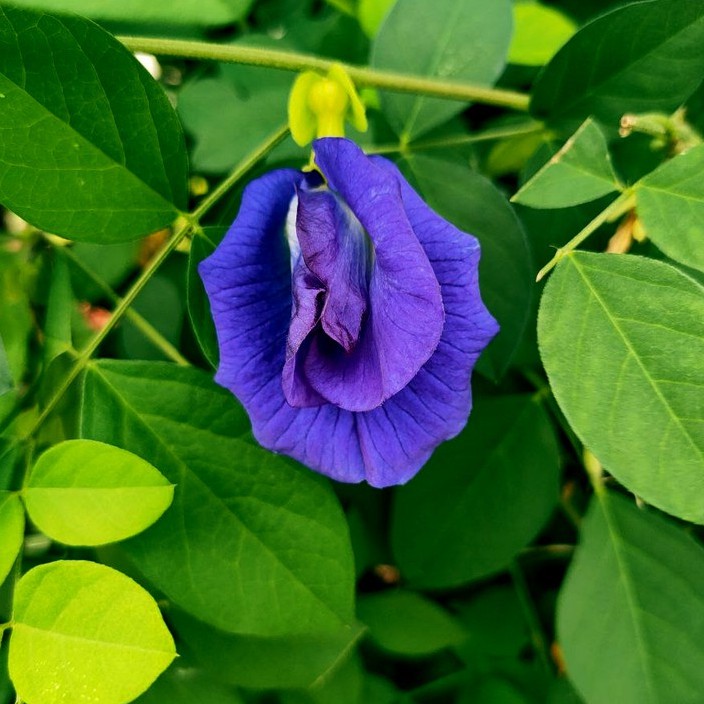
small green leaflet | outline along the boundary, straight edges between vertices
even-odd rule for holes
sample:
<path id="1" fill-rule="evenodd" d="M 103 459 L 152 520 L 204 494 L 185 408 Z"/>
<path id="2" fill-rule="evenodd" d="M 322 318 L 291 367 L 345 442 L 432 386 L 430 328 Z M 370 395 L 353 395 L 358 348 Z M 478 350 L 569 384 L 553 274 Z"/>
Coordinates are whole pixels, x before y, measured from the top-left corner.
<path id="1" fill-rule="evenodd" d="M 634 187 L 636 195 L 637 213 L 642 222 L 647 236 L 668 256 L 690 267 L 704 270 L 704 178 L 704 144 L 668 161 L 639 181 Z"/>
<path id="2" fill-rule="evenodd" d="M 14 492 L 0 491 L 0 584 L 6 579 L 21 549 L 24 537 L 25 517 L 24 510 L 18 495 Z"/>
<path id="3" fill-rule="evenodd" d="M 567 419 L 584 444 L 621 483 L 648 502 L 683 519 L 704 523 L 704 408 L 701 401 L 704 378 L 704 287 L 672 266 L 644 257 L 576 252 L 561 261 L 544 290 L 538 322 L 538 342 L 553 393 Z"/>
<path id="4" fill-rule="evenodd" d="M 605 137 L 600 129 L 593 120 L 589 117 L 555 155 L 513 196 L 512 201 L 535 208 L 563 208 L 591 201 L 608 194 L 622 189 L 612 165 Z"/>
<path id="5" fill-rule="evenodd" d="M 704 550 L 691 536 L 650 510 L 639 510 L 634 502 L 609 491 L 595 497 L 581 527 L 580 544 L 559 596 L 557 622 L 558 639 L 563 651 L 569 676 L 587 703 L 650 704 L 697 702 L 704 686 Z"/>
<path id="6" fill-rule="evenodd" d="M 174 488 L 153 466 L 141 458 L 123 449 L 92 440 L 70 440 L 55 445 L 41 455 L 32 469 L 22 495 L 30 517 L 40 530 L 53 539 L 69 545 L 100 545 L 126 539 L 144 530 L 158 519 L 170 505 L 173 498 Z"/>
<path id="7" fill-rule="evenodd" d="M 10 643 L 9 662 L 10 676 L 19 697 L 27 704 L 126 704 L 146 690 L 175 657 L 174 642 L 163 621 L 156 603 L 150 594 L 128 577 L 106 566 L 86 561 L 56 561 L 33 568 L 19 581 L 15 590 L 13 630 Z"/>

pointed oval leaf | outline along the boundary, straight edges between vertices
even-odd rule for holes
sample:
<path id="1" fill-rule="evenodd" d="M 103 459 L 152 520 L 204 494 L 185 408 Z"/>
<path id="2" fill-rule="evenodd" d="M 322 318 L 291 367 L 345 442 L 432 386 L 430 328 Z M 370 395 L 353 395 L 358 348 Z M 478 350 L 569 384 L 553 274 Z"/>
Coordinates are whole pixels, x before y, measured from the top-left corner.
<path id="1" fill-rule="evenodd" d="M 101 545 L 126 539 L 143 531 L 158 519 L 172 503 L 174 488 L 158 470 L 140 457 L 120 448 L 89 440 L 71 440 L 55 445 L 39 457 L 30 474 L 23 492 L 23 498 L 30 517 L 40 530 L 53 539 L 69 545 Z"/>
<path id="2" fill-rule="evenodd" d="M 591 119 L 587 119 L 574 134 L 552 158 L 529 180 L 520 189 L 511 200 L 520 204 L 536 208 L 559 208 L 572 206 L 591 201 L 620 189 L 621 187 L 612 165 L 605 137 L 600 129 Z"/>
<path id="3" fill-rule="evenodd" d="M 532 0 L 518 0 L 513 7 L 515 29 L 510 46 L 508 59 L 510 63 L 531 66 L 539 66 L 548 62 L 554 55 L 575 32 L 577 28 L 573 20 L 558 10 L 554 8 Z"/>
<path id="4" fill-rule="evenodd" d="M 174 642 L 163 621 L 156 602 L 145 590 L 123 574 L 103 565 L 84 561 L 57 561 L 31 569 L 19 582 L 15 590 L 13 630 L 10 643 L 9 662 L 10 676 L 20 698 L 28 704 L 95 704 L 126 704 L 143 692 L 175 658 Z"/>
<path id="5" fill-rule="evenodd" d="M 5 5 L 0 10 L 0 120 L 0 202 L 35 226 L 69 238 L 104 243 L 133 239 L 169 225 L 185 202 L 187 170 L 184 140 L 177 118 L 163 90 L 131 54 L 116 39 L 90 21 L 74 16 L 59 17 Z"/>
<path id="6" fill-rule="evenodd" d="M 425 656 L 449 647 L 458 645 L 469 636 L 460 623 L 438 604 L 416 593 L 402 590 L 391 590 L 360 597 L 358 605 L 358 614 L 360 619 L 369 629 L 369 634 L 373 642 L 385 651 L 404 656 Z"/>
<path id="7" fill-rule="evenodd" d="M 704 144 L 664 163 L 636 184 L 637 213 L 642 222 L 647 236 L 668 256 L 691 267 L 704 270 L 704 182 L 702 175 L 704 168 Z"/>
<path id="8" fill-rule="evenodd" d="M 72 12 L 98 21 L 128 23 L 138 22 L 171 25 L 187 25 L 205 27 L 234 23 L 244 17 L 252 4 L 252 0 L 171 0 L 166 3 L 137 0 L 13 0 L 13 5 L 52 12 L 66 12 L 68 8 Z"/>
<path id="9" fill-rule="evenodd" d="M 101 361 L 92 365 L 86 374 L 83 398 L 82 435 L 118 444 L 148 459 L 177 486 L 173 505 L 158 523 L 142 534 L 119 546 L 145 577 L 180 607 L 217 628 L 234 633 L 271 636 L 334 631 L 353 620 L 353 565 L 347 525 L 339 505 L 327 482 L 305 469 L 265 451 L 249 441 L 250 426 L 246 414 L 233 397 L 198 370 L 156 363 Z"/>
<path id="10" fill-rule="evenodd" d="M 392 515 L 392 548 L 402 574 L 413 585 L 422 588 L 448 588 L 487 576 L 507 567 L 520 549 L 532 540 L 548 519 L 557 502 L 559 471 L 559 459 L 557 445 L 549 419 L 538 403 L 531 396 L 506 396 L 477 402 L 466 429 L 455 439 L 440 447 L 428 463 L 427 469 L 407 485 L 397 490 Z"/>
<path id="11" fill-rule="evenodd" d="M 25 515 L 19 496 L 15 493 L 7 491 L 0 491 L 0 584 L 6 579 L 21 549 L 24 537 Z"/>
<path id="12" fill-rule="evenodd" d="M 512 9 L 509 0 L 494 0 L 490 3 L 480 0 L 397 0 L 382 24 L 372 46 L 371 63 L 375 67 L 411 74 L 490 85 L 498 78 L 505 66 L 512 29 Z M 462 103 L 410 95 L 384 94 L 382 100 L 384 112 L 395 131 L 406 140 L 413 139 L 462 111 L 467 106 Z"/>
<path id="13" fill-rule="evenodd" d="M 702 392 L 704 382 L 704 287 L 666 263 L 631 255 L 614 255 L 577 252 L 563 259 L 544 290 L 538 322 L 538 335 L 541 353 L 554 395 L 575 433 L 617 479 L 648 502 L 681 518 L 704 523 L 704 408 Z"/>
<path id="14" fill-rule="evenodd" d="M 687 534 L 653 512 L 638 509 L 633 502 L 611 493 L 595 498 L 581 527 L 581 542 L 561 591 L 558 604 L 557 628 L 569 675 L 587 703 L 651 704 L 697 702 L 704 687 L 704 549 Z"/>
<path id="15" fill-rule="evenodd" d="M 531 111 L 538 116 L 552 120 L 582 120 L 591 115 L 615 127 L 625 112 L 673 111 L 698 87 L 704 72 L 704 4 L 687 0 L 650 0 L 630 4 L 599 17 L 586 25 L 572 37 L 545 68 L 534 86 Z"/>
<path id="16" fill-rule="evenodd" d="M 493 379 L 499 379 L 505 373 L 523 333 L 530 308 L 534 279 L 530 263 L 531 257 L 523 227 L 504 195 L 487 179 L 471 170 L 464 164 L 411 154 L 398 165 L 406 171 L 410 171 L 411 181 L 417 184 L 422 195 L 431 207 L 463 231 L 470 233 L 479 239 L 482 251 L 479 269 L 482 298 L 500 325 L 500 331 L 479 360 L 476 369 Z"/>

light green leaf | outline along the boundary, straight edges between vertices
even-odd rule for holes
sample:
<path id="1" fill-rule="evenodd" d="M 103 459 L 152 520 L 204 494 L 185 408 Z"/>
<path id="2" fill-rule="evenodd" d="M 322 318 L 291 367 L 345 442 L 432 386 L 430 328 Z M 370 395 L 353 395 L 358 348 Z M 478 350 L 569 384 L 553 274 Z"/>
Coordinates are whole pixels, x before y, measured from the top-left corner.
<path id="1" fill-rule="evenodd" d="M 617 126 L 622 115 L 627 112 L 673 111 L 698 87 L 704 72 L 704 4 L 685 0 L 649 0 L 629 4 L 597 18 L 580 29 L 557 54 L 540 75 L 534 87 L 531 109 L 538 117 L 556 120 L 582 120 L 591 115 L 602 122 Z"/>
<path id="2" fill-rule="evenodd" d="M 685 519 L 704 523 L 704 411 L 702 389 L 704 382 L 704 288 L 669 264 L 630 255 L 613 255 L 578 252 L 563 259 L 545 288 L 538 323 L 538 335 L 541 353 L 554 395 L 572 428 L 612 475 L 649 503 Z"/>
<path id="3" fill-rule="evenodd" d="M 261 449 L 250 442 L 247 415 L 230 394 L 215 385 L 211 378 L 199 371 L 167 364 L 101 361 L 90 366 L 84 382 L 82 436 L 120 445 L 151 462 L 177 486 L 173 505 L 156 525 L 119 547 L 144 575 L 176 604 L 209 624 L 233 633 L 273 636 L 332 631 L 353 620 L 353 563 L 346 523 L 338 503 L 325 480 L 289 461 Z"/>
<path id="4" fill-rule="evenodd" d="M 704 685 L 704 551 L 690 536 L 653 512 L 640 510 L 633 503 L 615 494 L 595 497 L 581 528 L 581 543 L 560 594 L 557 619 L 558 639 L 563 651 L 569 676 L 587 703 L 652 704 L 698 702 Z"/>
<path id="5" fill-rule="evenodd" d="M 30 517 L 40 530 L 53 539 L 69 545 L 101 545 L 125 539 L 143 531 L 158 519 L 172 502 L 174 487 L 150 464 L 140 457 L 117 447 L 89 440 L 70 440 L 55 445 L 41 455 L 32 469 L 23 492 L 23 498 Z"/>
<path id="6" fill-rule="evenodd" d="M 532 66 L 540 66 L 547 63 L 570 37 L 575 33 L 577 26 L 573 21 L 557 9 L 542 4 L 533 0 L 517 0 L 513 5 L 514 31 L 509 51 L 509 63 Z"/>
<path id="7" fill-rule="evenodd" d="M 14 388 L 14 383 L 2 337 L 0 337 L 0 397 Z"/>
<path id="8" fill-rule="evenodd" d="M 47 366 L 54 359 L 72 348 L 72 317 L 74 303 L 68 264 L 63 254 L 57 249 L 53 258 L 50 285 L 48 294 L 46 318 L 44 328 L 45 341 L 44 354 L 44 361 Z"/>
<path id="9" fill-rule="evenodd" d="M 493 0 L 489 3 L 483 0 L 397 0 L 380 28 L 372 47 L 371 64 L 378 68 L 412 74 L 490 85 L 496 80 L 504 69 L 512 30 L 512 14 L 510 0 Z M 462 111 L 467 106 L 457 102 L 400 94 L 382 94 L 382 107 L 392 127 L 405 140 L 413 139 Z"/>
<path id="10" fill-rule="evenodd" d="M 621 189 L 618 179 L 614 171 L 605 138 L 601 130 L 591 119 L 587 119 L 555 155 L 529 180 L 520 189 L 511 200 L 520 204 L 536 208 L 561 208 L 588 202 Z"/>
<path id="11" fill-rule="evenodd" d="M 106 566 L 84 561 L 57 561 L 31 569 L 19 582 L 15 592 L 13 631 L 10 644 L 9 663 L 10 676 L 20 698 L 27 704 L 126 704 L 143 692 L 171 662 L 175 655 L 174 643 L 162 619 L 155 601 L 144 589 L 124 575 Z"/>
<path id="12" fill-rule="evenodd" d="M 412 592 L 400 590 L 392 590 L 360 597 L 358 604 L 358 614 L 360 619 L 369 629 L 369 634 L 373 642 L 382 649 L 402 656 L 424 656 L 461 643 L 468 635 L 464 629 L 448 612 L 432 601 Z"/>
<path id="13" fill-rule="evenodd" d="M 23 543 L 25 522 L 24 511 L 19 496 L 15 493 L 7 491 L 0 491 L 0 584 L 6 579 L 19 553 Z"/>
<path id="14" fill-rule="evenodd" d="M 157 2 L 144 2 L 144 0 L 13 0 L 12 4 L 37 10 L 62 13 L 71 12 L 100 21 L 115 22 L 140 22 L 154 24 L 203 26 L 213 26 L 234 23 L 245 17 L 253 0 L 171 0 L 167 3 Z"/>
<path id="15" fill-rule="evenodd" d="M 487 576 L 507 567 L 518 551 L 532 540 L 548 519 L 557 502 L 559 466 L 557 443 L 549 420 L 537 401 L 530 396 L 505 396 L 476 402 L 466 429 L 455 439 L 439 447 L 421 473 L 409 484 L 397 490 L 392 517 L 392 549 L 402 574 L 413 586 L 432 589 L 452 587 Z"/>
<path id="16" fill-rule="evenodd" d="M 701 176 L 704 169 L 704 144 L 664 163 L 636 184 L 637 213 L 642 222 L 647 236 L 668 256 L 691 267 L 704 270 L 704 181 Z"/>
<path id="17" fill-rule="evenodd" d="M 523 333 L 530 308 L 534 281 L 527 241 L 521 224 L 503 194 L 488 180 L 472 171 L 464 164 L 449 162 L 436 158 L 410 154 L 399 166 L 409 170 L 423 197 L 433 209 L 460 229 L 473 235 L 480 240 L 482 251 L 479 269 L 482 299 L 501 326 L 500 331 L 480 358 L 477 369 L 495 379 L 500 378 L 506 370 Z"/>
<path id="18" fill-rule="evenodd" d="M 357 16 L 363 30 L 368 37 L 374 37 L 377 33 L 383 21 L 388 14 L 392 6 L 398 0 L 359 0 L 357 11 Z"/>
<path id="19" fill-rule="evenodd" d="M 89 21 L 71 15 L 62 18 L 4 5 L 0 12 L 0 33 L 4 47 L 0 55 L 0 168 L 0 202 L 37 227 L 73 239 L 107 243 L 134 239 L 170 224 L 186 201 L 186 154 L 180 126 L 163 90 L 116 39 Z"/>

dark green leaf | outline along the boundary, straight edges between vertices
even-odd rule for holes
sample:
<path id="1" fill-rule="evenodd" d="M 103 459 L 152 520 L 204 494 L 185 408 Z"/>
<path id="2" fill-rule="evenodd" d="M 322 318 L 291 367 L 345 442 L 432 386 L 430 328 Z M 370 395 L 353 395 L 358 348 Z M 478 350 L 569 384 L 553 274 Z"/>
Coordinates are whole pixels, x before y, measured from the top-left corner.
<path id="1" fill-rule="evenodd" d="M 242 704 L 243 700 L 233 689 L 216 682 L 206 673 L 199 669 L 178 664 L 174 664 L 150 687 L 148 691 L 136 700 L 133 704 Z"/>
<path id="2" fill-rule="evenodd" d="M 704 522 L 704 416 L 701 391 L 704 381 L 704 288 L 668 264 L 630 255 L 612 255 L 576 252 L 563 260 L 546 286 L 541 305 L 538 328 L 541 353 L 555 397 L 576 434 L 617 479 L 648 502 L 685 519 Z"/>
<path id="3" fill-rule="evenodd" d="M 14 388 L 14 383 L 7 356 L 2 337 L 0 337 L 0 397 Z"/>
<path id="4" fill-rule="evenodd" d="M 375 67 L 407 73 L 491 85 L 501 73 L 505 65 L 512 29 L 511 3 L 507 0 L 494 0 L 490 3 L 480 0 L 397 0 L 382 25 L 374 41 L 370 62 Z M 404 141 L 408 141 L 449 119 L 467 107 L 461 103 L 412 95 L 384 94 L 383 109 L 391 125 Z"/>
<path id="5" fill-rule="evenodd" d="M 180 126 L 165 94 L 144 69 L 119 42 L 91 22 L 78 17 L 61 18 L 4 5 L 0 12 L 0 41 L 4 47 L 0 55 L 0 128 L 4 133 L 0 145 L 0 202 L 39 228 L 74 239 L 105 243 L 133 239 L 170 224 L 186 200 L 186 156 Z"/>
<path id="6" fill-rule="evenodd" d="M 477 402 L 465 431 L 456 439 L 440 447 L 422 471 L 412 482 L 398 490 L 394 506 L 392 529 L 392 547 L 402 573 L 413 585 L 424 588 L 442 588 L 454 586 L 489 575 L 507 567 L 518 551 L 532 540 L 547 520 L 557 501 L 559 460 L 556 442 L 549 420 L 537 401 L 529 396 L 508 396 Z"/>
<path id="7" fill-rule="evenodd" d="M 52 261 L 53 265 L 48 296 L 46 318 L 44 328 L 45 341 L 44 354 L 44 361 L 46 366 L 55 358 L 72 348 L 72 317 L 74 304 L 68 265 L 66 259 L 60 251 L 56 251 Z"/>
<path id="8" fill-rule="evenodd" d="M 650 0 L 629 4 L 603 16 L 586 25 L 564 46 L 547 66 L 535 84 L 531 109 L 539 117 L 554 120 L 582 120 L 591 115 L 615 127 L 623 114 L 627 112 L 673 111 L 698 87 L 704 72 L 704 4 L 687 0 Z"/>
<path id="9" fill-rule="evenodd" d="M 535 208 L 561 208 L 588 202 L 615 191 L 621 188 L 611 162 L 605 137 L 598 126 L 588 118 L 556 154 L 513 196 L 512 201 Z"/>
<path id="10" fill-rule="evenodd" d="M 480 282 L 483 300 L 500 325 L 502 329 L 479 360 L 478 369 L 497 379 L 503 375 L 520 340 L 528 316 L 533 285 L 533 275 L 527 241 L 522 227 L 513 210 L 504 197 L 491 182 L 460 164 L 447 162 L 433 157 L 410 155 L 400 165 L 410 170 L 423 196 L 431 207 L 459 228 L 477 237 L 481 242 Z"/>
<path id="11" fill-rule="evenodd" d="M 173 615 L 176 629 L 196 658 L 222 681 L 249 688 L 308 688 L 329 675 L 351 650 L 364 631 L 359 625 L 344 626 L 331 633 L 274 637 L 245 636 L 219 631 L 179 612 Z"/>
<path id="12" fill-rule="evenodd" d="M 704 687 L 704 552 L 691 537 L 654 513 L 640 510 L 631 502 L 617 495 L 608 493 L 594 499 L 582 527 L 581 543 L 560 595 L 558 614 L 558 635 L 570 677 L 588 704 L 615 702 L 622 704 L 651 704 L 697 702 Z"/>
<path id="13" fill-rule="evenodd" d="M 228 66 L 222 68 L 218 77 L 196 80 L 186 85 L 180 93 L 178 109 L 186 130 L 194 136 L 196 143 L 192 155 L 193 168 L 208 173 L 221 173 L 230 169 L 247 154 L 287 121 L 287 100 L 292 81 L 291 74 L 273 69 L 243 66 Z"/>
<path id="14" fill-rule="evenodd" d="M 197 268 L 201 261 L 211 254 L 215 249 L 215 242 L 220 240 L 222 233 L 222 228 L 205 228 L 204 235 L 195 237 L 192 241 L 189 255 L 187 285 L 187 298 L 188 312 L 192 327 L 200 347 L 209 363 L 215 368 L 218 364 L 219 354 L 217 337 L 208 299 Z"/>
<path id="15" fill-rule="evenodd" d="M 177 25 L 209 26 L 233 23 L 243 18 L 252 4 L 252 0 L 171 0 L 167 3 L 138 0 L 12 0 L 14 5 L 52 12 L 64 13 L 69 12 L 75 13 L 100 21 L 159 23 Z"/>
<path id="16" fill-rule="evenodd" d="M 422 596 L 409 591 L 393 590 L 360 597 L 358 604 L 358 617 L 369 629 L 369 634 L 373 642 L 382 649 L 403 656 L 420 656 L 429 655 L 442 649 L 457 645 L 467 638 L 467 634 L 460 624 L 445 610 L 438 605 Z"/>
<path id="17" fill-rule="evenodd" d="M 235 633 L 271 636 L 331 631 L 352 620 L 353 561 L 344 516 L 325 481 L 303 468 L 256 447 L 247 440 L 249 426 L 246 415 L 233 397 L 200 371 L 163 364 L 102 361 L 90 367 L 85 380 L 82 427 L 83 436 L 122 446 L 152 463 L 177 487 L 173 505 L 157 524 L 144 533 L 122 544 L 126 555 L 147 578 L 178 605 L 214 626 Z"/>
<path id="18" fill-rule="evenodd" d="M 701 174 L 704 170 L 704 145 L 694 148 L 664 164 L 636 184 L 637 211 L 648 237 L 668 256 L 688 266 L 704 270 L 704 181 Z"/>

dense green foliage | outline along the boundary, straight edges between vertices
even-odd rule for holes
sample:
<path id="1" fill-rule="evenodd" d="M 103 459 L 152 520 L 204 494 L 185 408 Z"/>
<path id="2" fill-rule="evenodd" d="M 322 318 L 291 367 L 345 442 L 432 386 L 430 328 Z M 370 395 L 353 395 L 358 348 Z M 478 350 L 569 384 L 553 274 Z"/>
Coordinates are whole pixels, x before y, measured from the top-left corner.
<path id="1" fill-rule="evenodd" d="M 0 0 L 0 426 L 0 704 L 186 704 L 697 704 L 704 699 L 704 169 L 704 4 L 687 0 L 378 0 L 179 0 L 165 3 L 112 0 Z M 439 447 L 416 478 L 393 490 L 338 484 L 256 444 L 244 408 L 213 380 L 219 348 L 197 265 L 213 251 L 236 214 L 246 181 L 276 166 L 305 167 L 311 154 L 288 135 L 285 106 L 297 70 L 328 71 L 331 59 L 343 63 L 367 106 L 368 132 L 347 132 L 365 151 L 392 159 L 433 209 L 481 242 L 480 280 L 483 300 L 502 328 L 476 365 L 473 410 L 465 431 Z M 149 73 L 132 51 L 154 52 Z"/>

